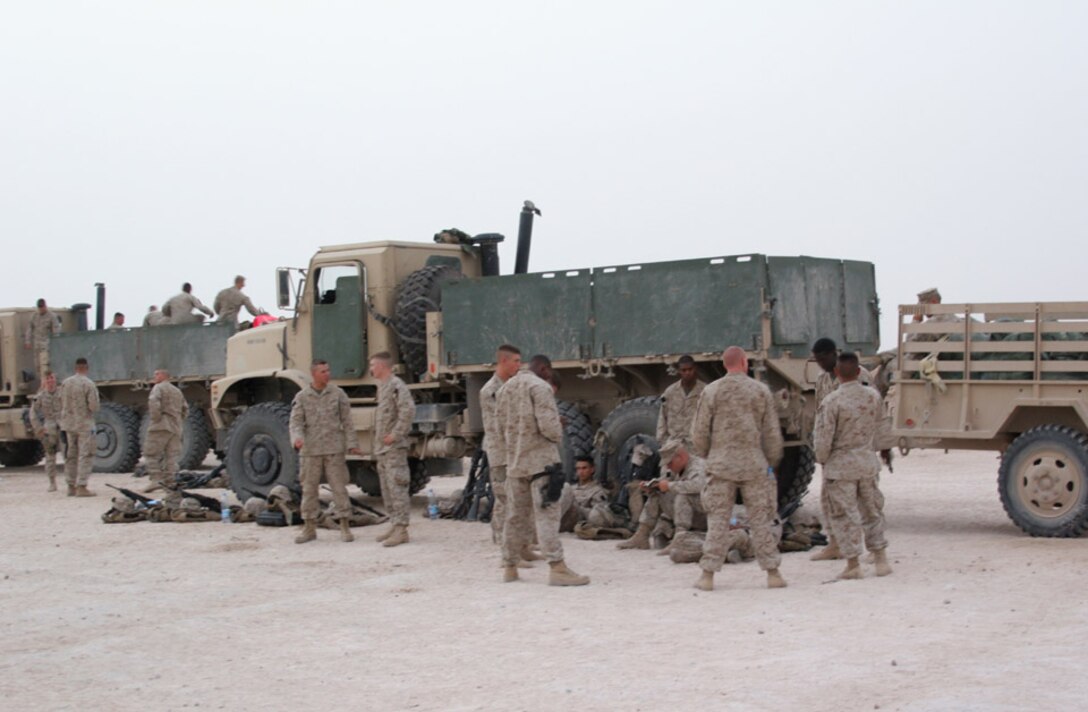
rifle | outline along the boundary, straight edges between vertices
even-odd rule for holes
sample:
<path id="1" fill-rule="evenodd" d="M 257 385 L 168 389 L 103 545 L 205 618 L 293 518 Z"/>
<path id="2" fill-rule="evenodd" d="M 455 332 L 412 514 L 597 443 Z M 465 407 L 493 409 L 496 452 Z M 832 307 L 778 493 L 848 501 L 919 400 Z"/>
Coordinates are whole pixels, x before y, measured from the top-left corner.
<path id="1" fill-rule="evenodd" d="M 479 515 L 480 500 L 487 497 L 493 508 L 494 502 L 494 494 L 490 485 L 489 465 L 486 454 L 481 448 L 477 448 L 472 458 L 467 482 L 462 494 L 462 498 L 453 512 L 452 518 L 469 521 L 481 521 Z"/>
<path id="2" fill-rule="evenodd" d="M 113 488 L 134 502 L 138 502 L 143 504 L 146 506 L 150 506 L 152 502 L 157 502 L 153 498 L 147 497 L 128 489 L 115 486 L 107 483 L 107 486 Z"/>
<path id="3" fill-rule="evenodd" d="M 186 471 L 177 473 L 175 480 L 180 487 L 184 487 L 192 489 L 201 488 L 213 479 L 219 476 L 225 469 L 225 463 L 222 463 L 206 473 L 202 474 Z"/>
<path id="4" fill-rule="evenodd" d="M 349 493 L 348 498 L 352 505 L 379 517 L 385 517 L 386 515 L 375 508 L 371 507 Z M 327 491 L 331 491 L 331 487 L 324 483 L 321 487 Z"/>
<path id="5" fill-rule="evenodd" d="M 188 497 L 196 500 L 204 507 L 210 510 L 221 513 L 222 511 L 222 504 L 218 499 L 209 496 L 183 490 L 179 490 L 179 494 L 183 497 Z"/>
<path id="6" fill-rule="evenodd" d="M 266 495 L 250 490 L 246 488 L 240 488 L 241 493 L 248 495 L 247 499 L 250 497 L 255 497 L 263 501 L 267 501 L 268 499 Z"/>

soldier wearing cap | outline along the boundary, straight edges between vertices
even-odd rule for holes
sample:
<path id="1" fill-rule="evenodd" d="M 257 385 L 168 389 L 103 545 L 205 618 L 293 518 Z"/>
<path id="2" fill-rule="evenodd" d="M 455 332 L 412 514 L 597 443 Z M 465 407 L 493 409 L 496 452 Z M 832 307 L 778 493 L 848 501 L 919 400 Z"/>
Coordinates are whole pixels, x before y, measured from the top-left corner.
<path id="1" fill-rule="evenodd" d="M 48 346 L 50 337 L 60 333 L 60 322 L 55 313 L 48 309 L 45 298 L 38 298 L 36 305 L 36 310 L 27 324 L 25 331 L 24 345 L 27 350 L 33 349 L 37 374 L 43 374 L 48 370 L 49 364 Z"/>
<path id="2" fill-rule="evenodd" d="M 233 286 L 225 288 L 218 292 L 213 303 L 213 309 L 218 314 L 217 323 L 229 323 L 233 325 L 237 325 L 239 313 L 243 307 L 254 317 L 265 313 L 263 309 L 255 307 L 249 297 L 241 291 L 245 286 L 245 277 L 241 275 L 236 275 Z"/>
<path id="3" fill-rule="evenodd" d="M 684 535 L 694 527 L 698 515 L 706 515 L 699 498 L 706 483 L 705 459 L 691 455 L 691 450 L 681 437 L 674 437 L 665 441 L 659 451 L 661 468 L 665 473 L 665 477 L 638 484 L 645 499 L 639 518 L 637 530 L 631 538 L 617 545 L 619 549 L 650 549 L 650 537 L 661 519 L 671 520 L 674 528 L 673 541 Z M 670 553 L 671 544 L 658 551 L 659 555 L 666 555 Z M 640 452 L 632 460 L 638 460 Z"/>

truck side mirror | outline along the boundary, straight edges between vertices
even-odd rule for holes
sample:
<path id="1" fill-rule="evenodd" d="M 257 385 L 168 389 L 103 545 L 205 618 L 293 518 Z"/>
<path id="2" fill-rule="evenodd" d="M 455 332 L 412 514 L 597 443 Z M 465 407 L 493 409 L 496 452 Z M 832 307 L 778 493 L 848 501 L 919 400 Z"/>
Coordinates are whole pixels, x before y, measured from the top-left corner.
<path id="1" fill-rule="evenodd" d="M 291 307 L 291 301 L 292 295 L 290 270 L 287 268 L 277 268 L 277 306 L 281 309 L 286 309 Z"/>

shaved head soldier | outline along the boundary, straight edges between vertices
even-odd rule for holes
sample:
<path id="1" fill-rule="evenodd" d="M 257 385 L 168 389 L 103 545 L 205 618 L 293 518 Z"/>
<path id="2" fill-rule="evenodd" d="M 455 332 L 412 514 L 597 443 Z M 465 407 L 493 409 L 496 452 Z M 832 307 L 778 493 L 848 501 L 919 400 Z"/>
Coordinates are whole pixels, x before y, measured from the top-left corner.
<path id="1" fill-rule="evenodd" d="M 495 499 L 495 505 L 491 517 L 492 538 L 494 543 L 502 545 L 502 531 L 506 513 L 506 471 L 505 452 L 498 444 L 500 423 L 497 418 L 498 393 L 504 384 L 517 374 L 521 366 L 521 352 L 514 345 L 504 344 L 497 349 L 495 370 L 493 375 L 480 391 L 480 400 L 484 431 L 483 449 L 486 454 L 491 484 Z"/>
<path id="2" fill-rule="evenodd" d="M 265 313 L 263 309 L 255 307 L 249 297 L 241 291 L 245 286 L 245 276 L 239 275 L 234 278 L 233 286 L 222 289 L 216 296 L 213 305 L 214 310 L 218 315 L 217 323 L 229 323 L 236 326 L 240 312 L 243 307 L 254 317 Z"/>
<path id="3" fill-rule="evenodd" d="M 692 429 L 695 455 L 706 459 L 707 484 L 702 494 L 702 502 L 708 518 L 708 531 L 700 566 L 704 570 L 695 587 L 708 591 L 713 589 L 714 575 L 724 563 L 731 541 L 730 519 L 738 489 L 746 504 L 756 556 L 760 565 L 767 573 L 768 587 L 775 588 L 787 585 L 778 570 L 780 559 L 774 528 L 776 521 L 776 484 L 771 468 L 778 465 L 783 453 L 783 440 L 774 399 L 767 386 L 748 377 L 748 357 L 740 347 L 730 346 L 722 355 L 727 374 L 708 386 L 699 401 Z"/>
<path id="4" fill-rule="evenodd" d="M 87 359 L 79 356 L 75 362 L 75 374 L 65 379 L 61 387 L 61 426 L 64 431 L 66 440 L 65 469 L 69 496 L 91 497 L 96 494 L 87 487 L 96 448 L 95 435 L 95 415 L 99 408 L 99 398 L 95 384 L 88 376 L 89 366 Z"/>
<path id="5" fill-rule="evenodd" d="M 154 373 L 154 384 L 148 398 L 148 411 L 149 423 L 144 452 L 150 483 L 144 492 L 150 492 L 162 488 L 173 492 L 176 488 L 176 478 L 181 452 L 181 443 L 184 424 L 189 414 L 189 406 L 180 390 L 170 382 L 170 373 L 165 369 L 157 369 Z"/>
<path id="6" fill-rule="evenodd" d="M 392 372 L 393 360 L 389 352 L 380 352 L 370 358 L 370 373 L 378 382 L 378 404 L 375 420 L 376 459 L 383 500 L 390 516 L 391 529 L 376 537 L 385 547 L 393 547 L 409 542 L 410 476 L 407 454 L 409 443 L 408 437 L 415 414 L 415 402 L 406 384 Z"/>

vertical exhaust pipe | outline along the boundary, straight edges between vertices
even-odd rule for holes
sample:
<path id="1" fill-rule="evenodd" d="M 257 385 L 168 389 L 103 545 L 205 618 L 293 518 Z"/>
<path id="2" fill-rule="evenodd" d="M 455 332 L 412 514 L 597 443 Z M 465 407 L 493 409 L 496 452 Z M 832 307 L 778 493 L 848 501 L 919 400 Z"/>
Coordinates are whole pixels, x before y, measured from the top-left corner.
<path id="1" fill-rule="evenodd" d="M 105 283 L 95 283 L 96 291 L 96 330 L 102 330 L 105 328 Z"/>
<path id="2" fill-rule="evenodd" d="M 531 201 L 525 200 L 520 216 L 517 248 L 514 274 L 524 274 L 528 272 L 528 266 L 534 215 L 540 216 L 541 212 Z"/>

